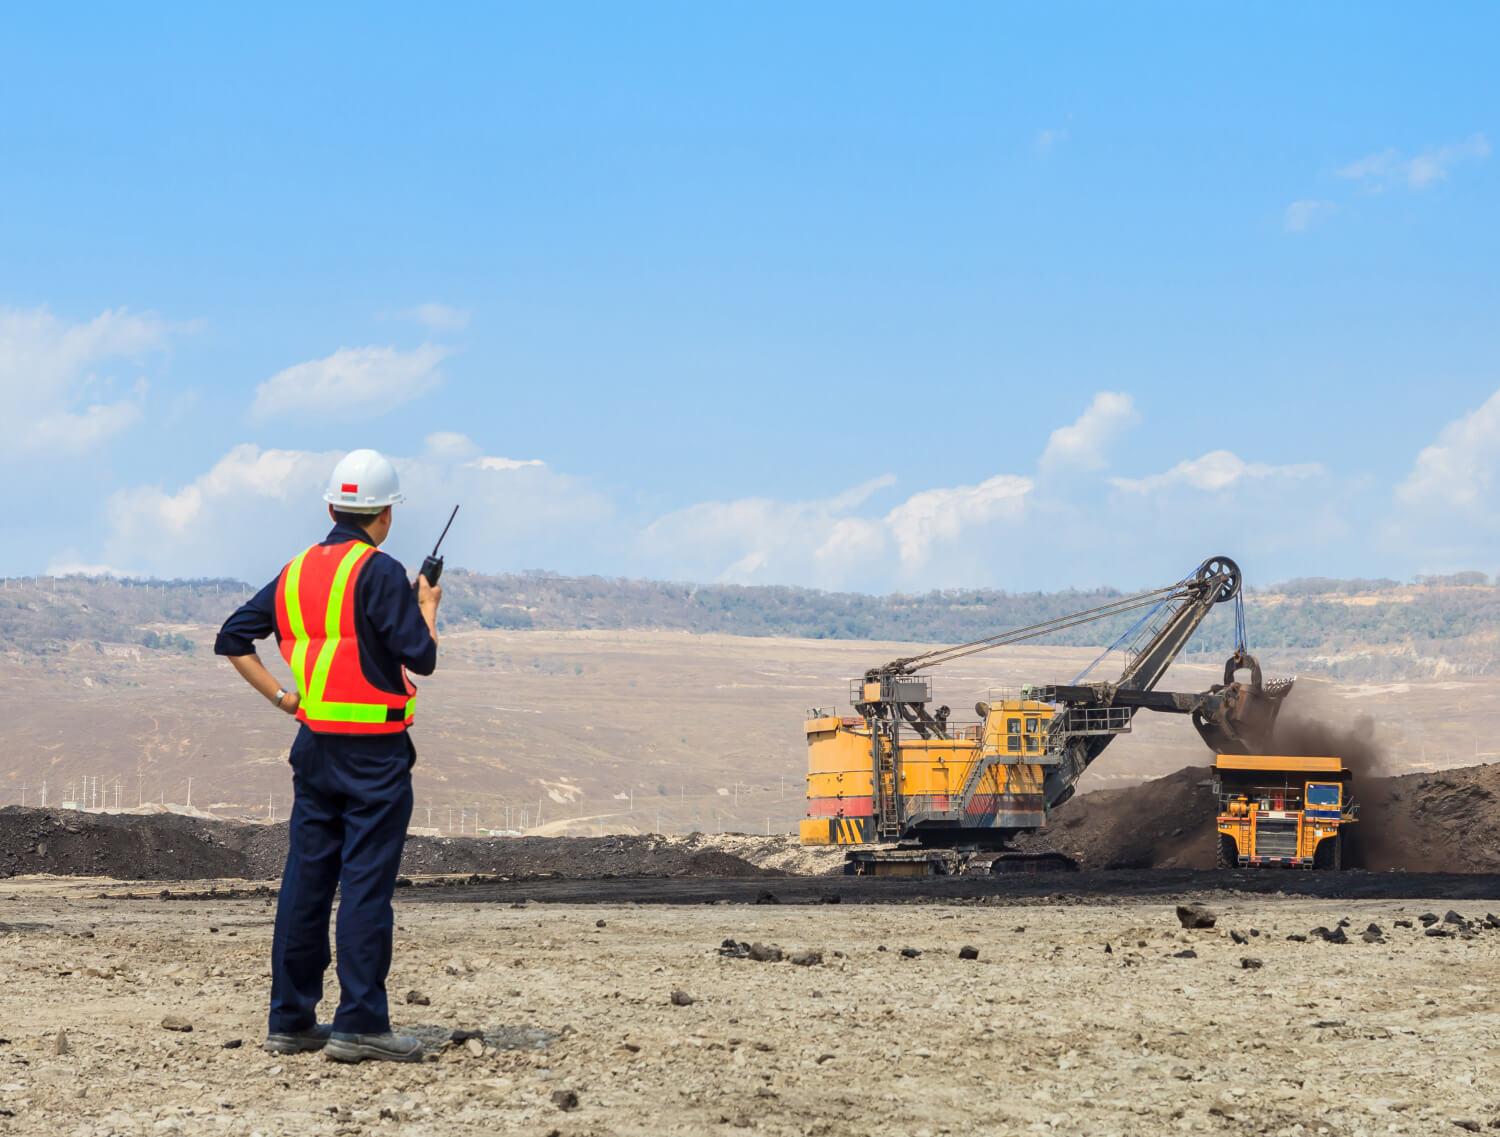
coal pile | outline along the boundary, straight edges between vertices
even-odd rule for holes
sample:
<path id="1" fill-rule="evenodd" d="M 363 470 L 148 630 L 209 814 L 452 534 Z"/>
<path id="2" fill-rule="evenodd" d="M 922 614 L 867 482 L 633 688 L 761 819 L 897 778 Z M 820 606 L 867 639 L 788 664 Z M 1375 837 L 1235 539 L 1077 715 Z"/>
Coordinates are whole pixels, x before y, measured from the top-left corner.
<path id="1" fill-rule="evenodd" d="M 528 837 L 496 839 L 408 837 L 402 863 L 402 872 L 424 874 L 473 873 L 524 878 L 555 876 L 592 879 L 625 876 L 675 876 L 740 877 L 781 876 L 779 872 L 759 868 L 742 858 L 717 849 L 691 849 L 660 835 L 591 837 Z"/>
<path id="2" fill-rule="evenodd" d="M 1206 767 L 1188 767 L 1167 776 L 1121 790 L 1103 790 L 1075 796 L 1055 811 L 1048 829 L 1023 839 L 1020 845 L 1027 850 L 1053 849 L 1073 857 L 1082 867 L 1092 869 L 1213 868 L 1216 858 L 1215 800 L 1211 785 L 1211 770 Z"/>
<path id="3" fill-rule="evenodd" d="M 1500 873 L 1500 763 L 1389 777 L 1357 776 L 1351 790 L 1360 807 L 1359 821 L 1350 828 L 1346 864 L 1372 871 Z M 1216 861 L 1215 807 L 1210 767 L 1188 767 L 1171 775 L 1122 790 L 1098 791 L 1074 797 L 1054 812 L 1050 827 L 1022 843 L 1028 849 L 1050 848 L 1068 854 L 1088 869 L 1212 869 Z"/>
<path id="4" fill-rule="evenodd" d="M 168 814 L 103 814 L 13 807 L 0 808 L 0 877 L 41 873 L 71 876 L 99 876 L 130 880 L 176 881 L 220 878 L 266 880 L 279 878 L 287 848 L 287 825 L 257 825 Z M 755 877 L 784 875 L 718 849 L 688 847 L 660 835 L 606 837 L 493 839 L 409 837 L 401 868 L 406 874 L 482 874 L 516 879 L 702 876 L 706 877 Z"/>
<path id="5" fill-rule="evenodd" d="M 34 873 L 74 876 L 102 876 L 120 879 L 185 880 L 229 877 L 259 879 L 278 876 L 285 847 L 285 827 L 254 826 L 165 813 L 144 815 L 102 814 L 10 806 L 0 809 L 0 877 Z"/>

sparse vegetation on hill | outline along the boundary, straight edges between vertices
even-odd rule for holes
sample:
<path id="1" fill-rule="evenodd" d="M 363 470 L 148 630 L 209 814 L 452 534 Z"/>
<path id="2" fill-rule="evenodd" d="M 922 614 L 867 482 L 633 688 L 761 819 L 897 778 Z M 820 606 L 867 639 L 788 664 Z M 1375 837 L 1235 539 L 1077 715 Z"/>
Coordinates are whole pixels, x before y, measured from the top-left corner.
<path id="1" fill-rule="evenodd" d="M 951 590 L 878 596 L 779 586 L 701 585 L 529 572 L 494 576 L 451 570 L 444 580 L 446 626 L 513 629 L 677 629 L 698 633 L 955 643 L 1109 602 L 1123 594 L 1113 589 L 1018 593 L 996 590 Z M 1377 678 L 1417 674 L 1487 674 L 1500 654 L 1500 588 L 1477 571 L 1414 581 L 1306 578 L 1248 593 L 1252 646 L 1309 669 L 1346 677 Z M 190 651 L 182 626 L 215 626 L 250 590 L 236 581 L 125 581 L 75 578 L 8 580 L 0 590 L 0 643 L 23 653 L 44 653 L 77 641 L 127 643 L 151 650 Z M 1124 630 L 1131 616 L 1111 622 L 1081 626 L 1040 642 L 1076 646 L 1108 643 Z M 1209 619 L 1194 648 L 1215 655 L 1231 648 L 1232 625 L 1226 608 Z"/>

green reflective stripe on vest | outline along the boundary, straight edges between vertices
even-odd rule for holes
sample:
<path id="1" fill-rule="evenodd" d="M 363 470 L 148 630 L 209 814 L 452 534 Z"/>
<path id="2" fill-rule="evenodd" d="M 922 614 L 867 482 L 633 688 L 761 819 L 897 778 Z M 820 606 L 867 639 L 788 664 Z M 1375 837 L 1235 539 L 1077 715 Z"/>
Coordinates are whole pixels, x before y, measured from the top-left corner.
<path id="1" fill-rule="evenodd" d="M 301 700 L 306 701 L 308 690 L 306 671 L 306 657 L 308 642 L 300 604 L 300 573 L 306 551 L 288 565 L 284 590 L 284 600 L 290 628 L 294 641 L 290 665 Z"/>
<path id="2" fill-rule="evenodd" d="M 387 721 L 387 708 L 381 704 L 324 702 L 323 697 L 334 654 L 341 640 L 341 620 L 349 577 L 362 559 L 373 551 L 373 546 L 357 543 L 345 555 L 336 570 L 331 587 L 325 621 L 326 641 L 314 666 L 309 693 L 303 705 L 310 720 L 328 722 L 381 723 Z"/>
<path id="3" fill-rule="evenodd" d="M 348 718 L 328 713 L 335 707 L 346 705 L 325 703 L 323 699 L 332 662 L 341 639 L 341 620 L 348 578 L 354 566 L 371 550 L 371 546 L 356 543 L 347 551 L 336 570 L 330 589 L 324 621 L 325 642 L 315 662 L 306 700 L 307 717 L 322 720 L 351 721 L 380 721 L 362 717 Z M 377 708 L 383 720 L 383 708 Z"/>

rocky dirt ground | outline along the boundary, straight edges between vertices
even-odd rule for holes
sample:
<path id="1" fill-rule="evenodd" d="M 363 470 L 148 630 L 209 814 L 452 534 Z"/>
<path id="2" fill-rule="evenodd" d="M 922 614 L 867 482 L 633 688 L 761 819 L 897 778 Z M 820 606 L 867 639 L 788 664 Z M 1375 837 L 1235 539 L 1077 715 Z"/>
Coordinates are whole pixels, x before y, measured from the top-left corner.
<path id="1" fill-rule="evenodd" d="M 96 900 L 102 881 L 11 878 L 0 901 L 0 1131 L 53 1134 L 553 1134 L 557 1137 L 758 1132 L 792 1135 L 893 1134 L 1425 1134 L 1500 1130 L 1500 929 L 1441 921 L 1449 906 L 1426 901 L 1337 901 L 1219 895 L 1214 929 L 1183 930 L 1170 903 L 1110 900 L 1093 903 L 876 906 L 397 905 L 396 1020 L 439 1039 L 455 1029 L 484 1030 L 487 1040 L 444 1045 L 423 1065 L 342 1067 L 320 1056 L 289 1058 L 260 1053 L 272 912 L 265 898 L 195 902 Z M 821 953 L 821 962 L 757 961 L 724 940 Z M 1319 925 L 1350 942 L 1293 941 Z M 1458 917 L 1481 921 L 1484 905 L 1455 903 Z M 1431 910 L 1443 935 L 1428 935 L 1419 917 Z"/>

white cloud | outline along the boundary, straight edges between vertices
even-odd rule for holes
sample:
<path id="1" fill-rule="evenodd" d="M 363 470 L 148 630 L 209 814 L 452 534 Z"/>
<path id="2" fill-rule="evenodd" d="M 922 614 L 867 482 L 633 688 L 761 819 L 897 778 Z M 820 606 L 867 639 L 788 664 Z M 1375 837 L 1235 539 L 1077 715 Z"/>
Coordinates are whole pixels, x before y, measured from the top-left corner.
<path id="1" fill-rule="evenodd" d="M 464 464 L 469 468 L 484 470 L 497 471 L 517 470 L 529 467 L 544 467 L 545 463 L 538 459 L 514 459 L 496 456 L 482 456 Z"/>
<path id="2" fill-rule="evenodd" d="M 427 435 L 424 440 L 425 453 L 427 457 L 441 461 L 462 461 L 474 457 L 480 453 L 479 447 L 467 436 L 458 432 L 435 432 Z"/>
<path id="3" fill-rule="evenodd" d="M 636 554 L 645 570 L 672 577 L 744 583 L 779 582 L 797 579 L 833 586 L 842 578 L 841 550 L 828 547 L 828 535 L 846 523 L 859 523 L 849 516 L 874 494 L 894 483 L 892 475 L 882 475 L 828 498 L 790 502 L 758 497 L 727 501 L 702 502 L 662 515 L 644 527 L 636 539 Z"/>
<path id="4" fill-rule="evenodd" d="M 1477 133 L 1463 140 L 1429 148 L 1409 158 L 1393 147 L 1367 155 L 1350 163 L 1338 170 L 1339 176 L 1356 181 L 1376 190 L 1403 184 L 1414 190 L 1421 190 L 1447 178 L 1452 167 L 1462 162 L 1484 159 L 1490 154 L 1490 145 L 1486 135 Z"/>
<path id="5" fill-rule="evenodd" d="M 1069 136 L 1068 130 L 1063 128 L 1048 128 L 1037 131 L 1034 141 L 1035 148 L 1039 153 L 1047 154 L 1066 141 Z"/>
<path id="6" fill-rule="evenodd" d="M 978 484 L 934 489 L 917 493 L 888 513 L 884 522 L 898 548 L 903 567 L 909 571 L 924 568 L 939 544 L 958 540 L 971 530 L 998 522 L 1019 520 L 1025 510 L 1027 497 L 1035 483 L 1029 478 L 1001 473 Z"/>
<path id="7" fill-rule="evenodd" d="M 112 494 L 106 509 L 109 528 L 103 560 L 137 573 L 182 576 L 240 575 L 252 580 L 266 579 L 299 548 L 320 538 L 329 525 L 321 493 L 339 453 L 266 449 L 244 443 L 231 449 L 205 473 L 177 488 L 137 486 Z M 390 551 L 409 562 L 420 562 L 455 502 L 464 506 L 445 547 L 452 563 L 497 571 L 535 567 L 588 568 L 581 558 L 602 556 L 614 539 L 614 505 L 580 480 L 555 473 L 539 462 L 490 465 L 427 456 L 395 459 L 408 504 L 399 507 Z"/>
<path id="8" fill-rule="evenodd" d="M 1197 458 L 1182 461 L 1164 472 L 1135 479 L 1111 477 L 1110 482 L 1116 489 L 1132 493 L 1147 493 L 1176 488 L 1183 488 L 1210 493 L 1223 491 L 1248 481 L 1281 480 L 1300 480 L 1318 476 L 1325 472 L 1318 463 L 1275 465 L 1246 461 L 1228 450 L 1215 450 Z"/>
<path id="9" fill-rule="evenodd" d="M 427 344 L 407 352 L 391 347 L 340 348 L 330 356 L 290 366 L 258 386 L 251 414 L 261 421 L 289 413 L 310 412 L 319 416 L 346 421 L 371 418 L 391 410 L 423 394 L 441 381 L 438 365 L 452 352 L 444 346 Z"/>
<path id="10" fill-rule="evenodd" d="M 1490 566 L 1496 557 L 1494 540 L 1500 524 L 1500 390 L 1495 391 L 1482 405 L 1445 426 L 1434 443 L 1420 450 L 1408 475 L 1396 488 L 1397 525 L 1412 533 L 1423 533 L 1425 542 L 1439 542 L 1456 556 L 1466 548 Z"/>
<path id="11" fill-rule="evenodd" d="M 71 576 L 123 578 L 130 575 L 110 565 L 81 562 L 65 559 L 59 559 L 51 562 L 43 575 L 62 577 Z"/>
<path id="12" fill-rule="evenodd" d="M 888 474 L 827 498 L 792 503 L 763 498 L 698 503 L 656 519 L 642 531 L 639 547 L 648 567 L 665 575 L 743 583 L 800 582 L 835 588 L 862 581 L 919 582 L 939 555 L 945 559 L 937 571 L 946 578 L 955 564 L 970 558 L 958 545 L 978 531 L 1022 518 L 1034 482 L 1029 478 L 1001 473 L 978 484 L 934 488 L 917 492 L 876 518 L 857 513 L 874 493 L 895 483 Z"/>
<path id="13" fill-rule="evenodd" d="M 454 333 L 463 331 L 468 327 L 472 314 L 469 310 L 458 308 L 433 301 L 429 301 L 398 313 L 401 317 L 418 323 L 432 331 L 442 333 Z"/>
<path id="14" fill-rule="evenodd" d="M 1038 464 L 1043 472 L 1064 468 L 1095 470 L 1104 468 L 1108 461 L 1107 448 L 1117 437 L 1140 420 L 1132 399 L 1128 394 L 1113 392 L 1098 392 L 1079 418 L 1072 423 L 1054 430 Z"/>
<path id="15" fill-rule="evenodd" d="M 1320 223 L 1338 209 L 1336 204 L 1327 200 L 1303 199 L 1289 203 L 1284 211 L 1283 224 L 1284 231 L 1292 233 L 1304 232 Z"/>
<path id="16" fill-rule="evenodd" d="M 1074 422 L 1054 432 L 1035 472 L 999 472 L 977 480 L 894 495 L 889 473 L 823 497 L 788 501 L 761 495 L 696 503 L 653 516 L 622 508 L 581 480 L 555 471 L 540 459 L 488 455 L 464 433 L 434 432 L 416 458 L 395 458 L 409 503 L 399 509 L 390 551 L 411 566 L 425 554 L 454 503 L 464 505 L 446 547 L 452 563 L 490 572 L 543 567 L 564 572 L 632 573 L 655 578 L 789 584 L 882 591 L 953 587 L 1056 588 L 1069 585 L 1161 583 L 1216 552 L 1237 557 L 1256 580 L 1270 579 L 1273 558 L 1293 566 L 1288 575 L 1326 571 L 1327 557 L 1344 554 L 1352 533 L 1372 528 L 1350 486 L 1311 463 L 1273 465 L 1218 449 L 1140 478 L 1112 477 L 1104 459 L 1110 444 L 1138 415 L 1124 394 L 1102 392 Z M 115 566 L 134 574 L 235 576 L 267 580 L 295 550 L 321 537 L 327 524 L 320 492 L 338 453 L 263 449 L 243 444 L 232 449 L 199 476 L 172 486 L 135 486 L 106 502 L 107 536 L 99 545 L 55 557 L 60 564 Z M 1488 453 L 1473 440 L 1491 437 L 1478 419 L 1444 434 L 1438 447 Z M 1473 463 L 1425 456 L 1419 463 L 1439 486 Z"/>
<path id="17" fill-rule="evenodd" d="M 86 452 L 134 424 L 141 417 L 146 383 L 138 374 L 127 379 L 111 373 L 120 366 L 138 364 L 144 357 L 167 350 L 172 327 L 153 315 L 134 315 L 122 309 L 108 310 L 84 323 L 68 323 L 44 308 L 26 309 L 0 308 L 0 396 L 5 408 L 8 441 L 0 450 L 0 461 L 68 456 Z"/>

